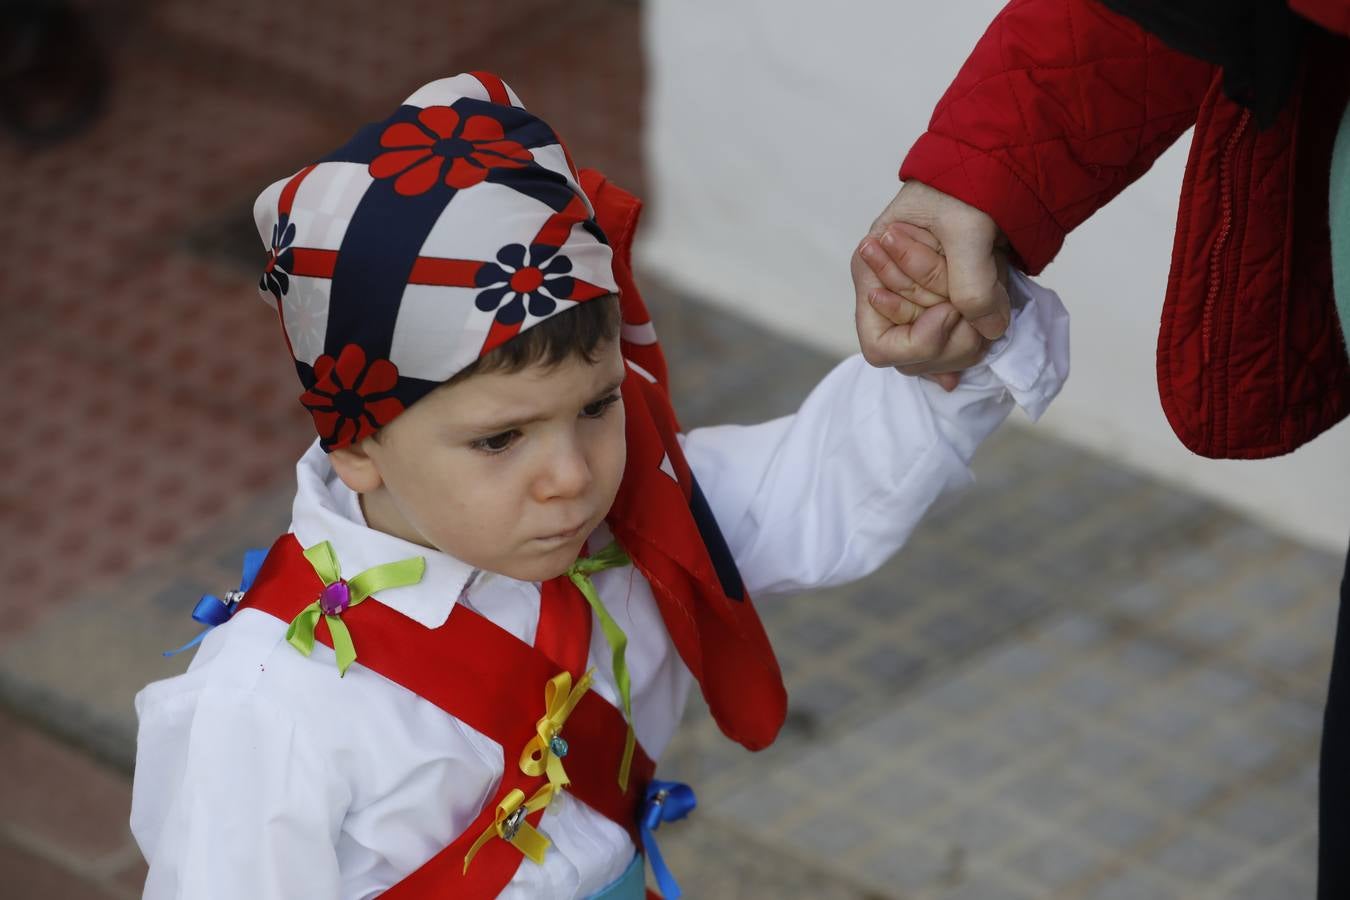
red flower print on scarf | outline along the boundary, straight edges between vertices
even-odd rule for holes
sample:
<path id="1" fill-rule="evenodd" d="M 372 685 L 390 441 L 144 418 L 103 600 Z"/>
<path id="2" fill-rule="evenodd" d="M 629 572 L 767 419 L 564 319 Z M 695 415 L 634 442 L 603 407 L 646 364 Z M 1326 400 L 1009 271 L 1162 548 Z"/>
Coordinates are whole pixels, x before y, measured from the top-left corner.
<path id="1" fill-rule="evenodd" d="M 463 189 L 482 183 L 493 168 L 521 168 L 534 159 L 521 144 L 506 139 L 501 124 L 491 117 L 481 115 L 463 116 L 449 106 L 435 106 L 422 109 L 418 115 L 418 124 L 403 121 L 389 125 L 381 135 L 380 145 L 390 150 L 379 155 L 369 165 L 369 174 L 378 180 L 398 176 L 394 183 L 395 192 L 405 196 L 420 195 L 434 187 L 444 170 L 444 183 L 452 188 Z"/>
<path id="2" fill-rule="evenodd" d="M 315 384 L 301 396 L 301 403 L 311 412 L 324 449 L 328 451 L 349 445 L 373 434 L 403 411 L 405 405 L 395 397 L 385 396 L 396 387 L 399 377 L 397 367 L 387 359 L 375 359 L 368 364 L 364 350 L 358 344 L 347 344 L 336 359 L 328 355 L 321 356 L 314 365 Z"/>

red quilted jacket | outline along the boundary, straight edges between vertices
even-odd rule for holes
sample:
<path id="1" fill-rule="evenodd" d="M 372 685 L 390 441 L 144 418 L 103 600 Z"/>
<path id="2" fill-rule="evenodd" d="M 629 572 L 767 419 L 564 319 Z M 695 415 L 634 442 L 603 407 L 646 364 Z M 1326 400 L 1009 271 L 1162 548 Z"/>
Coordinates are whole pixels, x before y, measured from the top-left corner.
<path id="1" fill-rule="evenodd" d="M 1158 156 L 1191 125 L 1196 129 L 1182 189 L 1172 266 L 1159 335 L 1157 366 L 1161 403 L 1178 437 L 1195 452 L 1210 457 L 1259 458 L 1290 452 L 1350 413 L 1350 372 L 1332 298 L 1327 203 L 1331 148 L 1350 86 L 1350 0 L 1291 0 L 1294 10 L 1324 27 L 1308 43 L 1291 100 L 1272 127 L 1259 131 L 1250 113 L 1226 98 L 1216 68 L 1172 50 L 1129 20 L 1090 0 L 1012 0 L 995 19 L 937 106 L 928 129 L 905 158 L 900 178 L 918 180 L 987 212 L 999 224 L 1025 268 L 1034 275 L 1054 257 L 1066 234 L 1146 171 Z"/>

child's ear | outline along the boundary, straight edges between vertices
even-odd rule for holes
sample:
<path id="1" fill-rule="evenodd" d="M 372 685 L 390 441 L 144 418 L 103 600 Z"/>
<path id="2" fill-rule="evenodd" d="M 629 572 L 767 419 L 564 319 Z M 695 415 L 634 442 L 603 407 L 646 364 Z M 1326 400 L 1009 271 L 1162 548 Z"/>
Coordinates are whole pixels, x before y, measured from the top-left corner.
<path id="1" fill-rule="evenodd" d="M 330 462 L 339 477 L 347 487 L 358 493 L 364 494 L 375 490 L 382 486 L 382 478 L 377 464 L 369 452 L 370 443 L 374 441 L 373 436 L 352 445 L 334 450 L 329 455 Z"/>

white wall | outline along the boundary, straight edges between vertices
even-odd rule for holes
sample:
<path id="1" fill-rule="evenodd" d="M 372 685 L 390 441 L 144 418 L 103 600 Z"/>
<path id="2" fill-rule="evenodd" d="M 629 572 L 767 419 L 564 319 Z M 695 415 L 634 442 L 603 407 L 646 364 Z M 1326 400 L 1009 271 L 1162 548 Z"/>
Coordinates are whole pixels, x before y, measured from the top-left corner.
<path id="1" fill-rule="evenodd" d="M 638 256 L 645 268 L 774 329 L 841 355 L 856 351 L 847 260 L 857 240 L 896 190 L 898 163 L 1002 0 L 919 3 L 912 0 L 646 0 L 646 33 L 650 72 L 647 144 L 650 202 Z M 1193 456 L 1173 437 L 1157 399 L 1154 352 L 1187 139 L 1182 139 L 1148 175 L 1071 236 L 1060 256 L 1040 279 L 1058 290 L 1074 316 L 1074 370 L 1068 388 L 1038 427 L 1236 507 L 1294 535 L 1342 552 L 1350 529 L 1350 427 L 1345 423 L 1293 455 L 1270 461 L 1212 461 Z"/>

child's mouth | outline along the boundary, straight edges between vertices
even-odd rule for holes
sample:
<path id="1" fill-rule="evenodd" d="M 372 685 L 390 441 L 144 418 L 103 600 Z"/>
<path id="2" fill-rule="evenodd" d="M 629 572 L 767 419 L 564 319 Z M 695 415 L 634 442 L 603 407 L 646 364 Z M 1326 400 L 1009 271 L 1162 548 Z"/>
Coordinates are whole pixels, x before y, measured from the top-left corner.
<path id="1" fill-rule="evenodd" d="M 582 530 L 586 525 L 588 520 L 583 520 L 582 522 L 567 530 L 548 535 L 542 536 L 536 539 L 545 542 L 561 542 L 569 540 L 579 536 Z"/>

